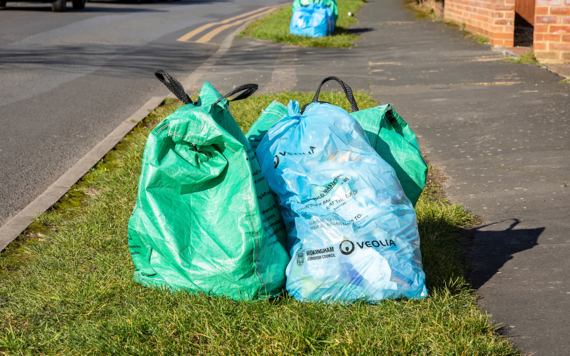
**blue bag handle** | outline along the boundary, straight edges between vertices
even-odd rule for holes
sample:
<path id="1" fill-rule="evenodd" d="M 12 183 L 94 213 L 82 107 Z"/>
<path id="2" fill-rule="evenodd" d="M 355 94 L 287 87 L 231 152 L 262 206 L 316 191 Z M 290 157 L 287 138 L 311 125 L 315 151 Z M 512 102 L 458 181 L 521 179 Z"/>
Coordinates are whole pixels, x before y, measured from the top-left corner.
<path id="1" fill-rule="evenodd" d="M 318 100 L 320 92 L 322 85 L 328 81 L 333 80 L 337 81 L 342 87 L 344 92 L 347 99 L 351 105 L 351 113 L 359 111 L 357 104 L 354 98 L 353 91 L 347 84 L 337 77 L 333 76 L 329 76 L 321 81 L 319 86 L 311 103 L 304 105 L 300 113 L 303 113 L 307 106 L 312 103 L 319 102 L 324 103 Z"/>

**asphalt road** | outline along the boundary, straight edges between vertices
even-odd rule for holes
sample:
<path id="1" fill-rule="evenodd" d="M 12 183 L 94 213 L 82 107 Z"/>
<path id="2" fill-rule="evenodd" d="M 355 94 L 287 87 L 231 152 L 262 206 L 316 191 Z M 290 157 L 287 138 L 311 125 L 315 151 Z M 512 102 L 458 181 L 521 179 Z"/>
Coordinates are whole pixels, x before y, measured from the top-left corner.
<path id="1" fill-rule="evenodd" d="M 221 40 L 239 26 L 238 22 L 253 15 L 234 18 L 285 1 L 281 0 L 247 0 L 215 1 L 185 0 L 139 4 L 120 2 L 89 2 L 84 10 L 72 10 L 70 2 L 66 13 L 52 13 L 50 4 L 9 2 L 8 7 L 0 9 L 0 226 L 16 214 L 49 186 L 109 133 L 153 96 L 166 94 L 167 90 L 152 75 L 157 69 L 164 69 L 176 77 L 184 78 L 216 51 Z M 177 40 L 188 33 L 209 23 L 217 23 L 225 20 L 227 24 L 216 24 L 182 41 Z"/>

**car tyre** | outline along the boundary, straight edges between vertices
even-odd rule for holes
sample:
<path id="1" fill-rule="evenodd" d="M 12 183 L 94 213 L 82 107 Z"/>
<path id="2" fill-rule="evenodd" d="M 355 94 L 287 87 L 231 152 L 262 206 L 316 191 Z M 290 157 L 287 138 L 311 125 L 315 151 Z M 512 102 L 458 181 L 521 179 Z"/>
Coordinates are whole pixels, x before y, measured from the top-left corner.
<path id="1" fill-rule="evenodd" d="M 65 12 L 66 10 L 66 0 L 55 0 L 57 1 L 52 2 L 52 10 L 55 12 Z"/>
<path id="2" fill-rule="evenodd" d="M 73 8 L 74 9 L 81 10 L 79 9 L 84 9 L 86 2 L 86 0 L 72 0 Z"/>

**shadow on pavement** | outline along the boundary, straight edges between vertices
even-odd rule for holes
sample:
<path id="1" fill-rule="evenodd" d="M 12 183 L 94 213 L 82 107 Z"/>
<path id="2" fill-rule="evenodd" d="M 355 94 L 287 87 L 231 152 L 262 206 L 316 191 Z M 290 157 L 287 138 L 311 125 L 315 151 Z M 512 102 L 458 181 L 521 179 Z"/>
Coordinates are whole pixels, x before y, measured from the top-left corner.
<path id="1" fill-rule="evenodd" d="M 349 29 L 345 29 L 343 32 L 351 34 L 360 34 L 372 31 L 374 31 L 374 29 L 372 28 L 347 28 Z"/>
<path id="2" fill-rule="evenodd" d="M 72 9 L 69 4 L 66 12 L 85 13 L 123 13 L 146 12 L 166 12 L 165 10 L 161 10 L 145 8 L 127 8 L 123 7 L 119 8 L 107 7 L 97 7 L 86 5 L 85 9 L 77 10 Z M 0 9 L 0 11 L 16 11 L 53 12 L 50 3 L 44 3 L 43 6 L 13 6 Z"/>
<path id="3" fill-rule="evenodd" d="M 508 228 L 501 230 L 481 230 L 501 223 L 509 220 L 499 222 L 478 227 L 469 231 L 475 235 L 472 241 L 467 247 L 467 255 L 468 261 L 472 269 L 468 277 L 474 288 L 478 289 L 493 277 L 506 263 L 512 259 L 514 254 L 530 249 L 538 245 L 537 241 L 540 235 L 544 232 L 545 228 L 521 229 L 515 229 L 522 222 L 518 219 L 510 219 L 513 221 Z"/>
<path id="4" fill-rule="evenodd" d="M 196 49 L 212 46 L 205 44 L 194 44 L 190 51 L 186 44 L 181 43 L 176 46 L 154 42 L 149 44 L 143 48 L 139 46 L 113 45 L 89 44 L 70 46 L 55 46 L 47 48 L 37 48 L 32 50 L 16 48 L 4 48 L 0 53 L 0 73 L 12 73 L 24 70 L 32 75 L 34 71 L 42 74 L 48 66 L 53 71 L 64 73 L 87 74 L 96 70 L 98 76 L 109 76 L 128 79 L 142 75 L 152 75 L 158 69 L 175 70 L 181 67 L 181 63 L 188 63 L 205 60 L 203 51 Z M 160 69 L 156 66 L 160 62 Z"/>
<path id="5" fill-rule="evenodd" d="M 202 4 L 223 3 L 229 2 L 229 0 L 182 0 L 184 1 L 176 0 L 143 0 L 139 3 L 135 0 L 98 0 L 94 1 L 92 0 L 88 0 L 88 4 L 108 4 L 110 5 L 115 4 L 129 4 L 138 6 L 141 5 L 150 5 L 154 4 L 167 5 L 198 5 Z"/>
<path id="6" fill-rule="evenodd" d="M 38 3 L 33 6 L 24 6 L 14 5 L 10 6 L 10 1 L 4 8 L 0 8 L 0 12 L 7 11 L 32 11 L 39 12 L 37 11 L 44 12 L 52 12 L 52 10 L 51 3 Z"/>

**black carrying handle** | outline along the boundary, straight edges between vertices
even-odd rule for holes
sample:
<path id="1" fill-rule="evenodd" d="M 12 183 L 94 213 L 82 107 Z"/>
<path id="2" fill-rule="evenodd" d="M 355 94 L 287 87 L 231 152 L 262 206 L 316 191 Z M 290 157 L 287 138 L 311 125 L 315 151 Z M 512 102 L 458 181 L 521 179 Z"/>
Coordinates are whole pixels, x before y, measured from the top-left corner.
<path id="1" fill-rule="evenodd" d="M 395 117 L 392 104 L 388 104 L 388 107 L 385 114 L 386 119 L 388 120 L 390 124 L 394 125 L 397 121 L 396 117 Z"/>
<path id="2" fill-rule="evenodd" d="M 245 84 L 239 86 L 232 90 L 222 97 L 217 100 L 212 106 L 218 104 L 221 100 L 226 99 L 228 100 L 228 102 L 241 100 L 249 97 L 258 90 L 258 85 L 256 84 Z M 228 99 L 230 97 L 238 93 L 243 92 L 240 94 L 232 99 Z"/>
<path id="3" fill-rule="evenodd" d="M 323 79 L 319 86 L 311 103 L 304 105 L 301 111 L 302 114 L 305 111 L 306 107 L 312 103 L 318 102 L 325 103 L 318 100 L 322 86 L 327 82 L 331 80 L 337 81 L 342 87 L 344 92 L 347 99 L 351 105 L 351 112 L 355 112 L 359 111 L 359 109 L 356 102 L 351 88 L 344 82 L 337 77 L 333 76 L 326 77 L 328 78 Z"/>
<path id="4" fill-rule="evenodd" d="M 156 78 L 161 82 L 179 99 L 185 104 L 193 103 L 193 102 L 186 92 L 180 82 L 163 70 L 158 70 L 155 74 Z"/>

